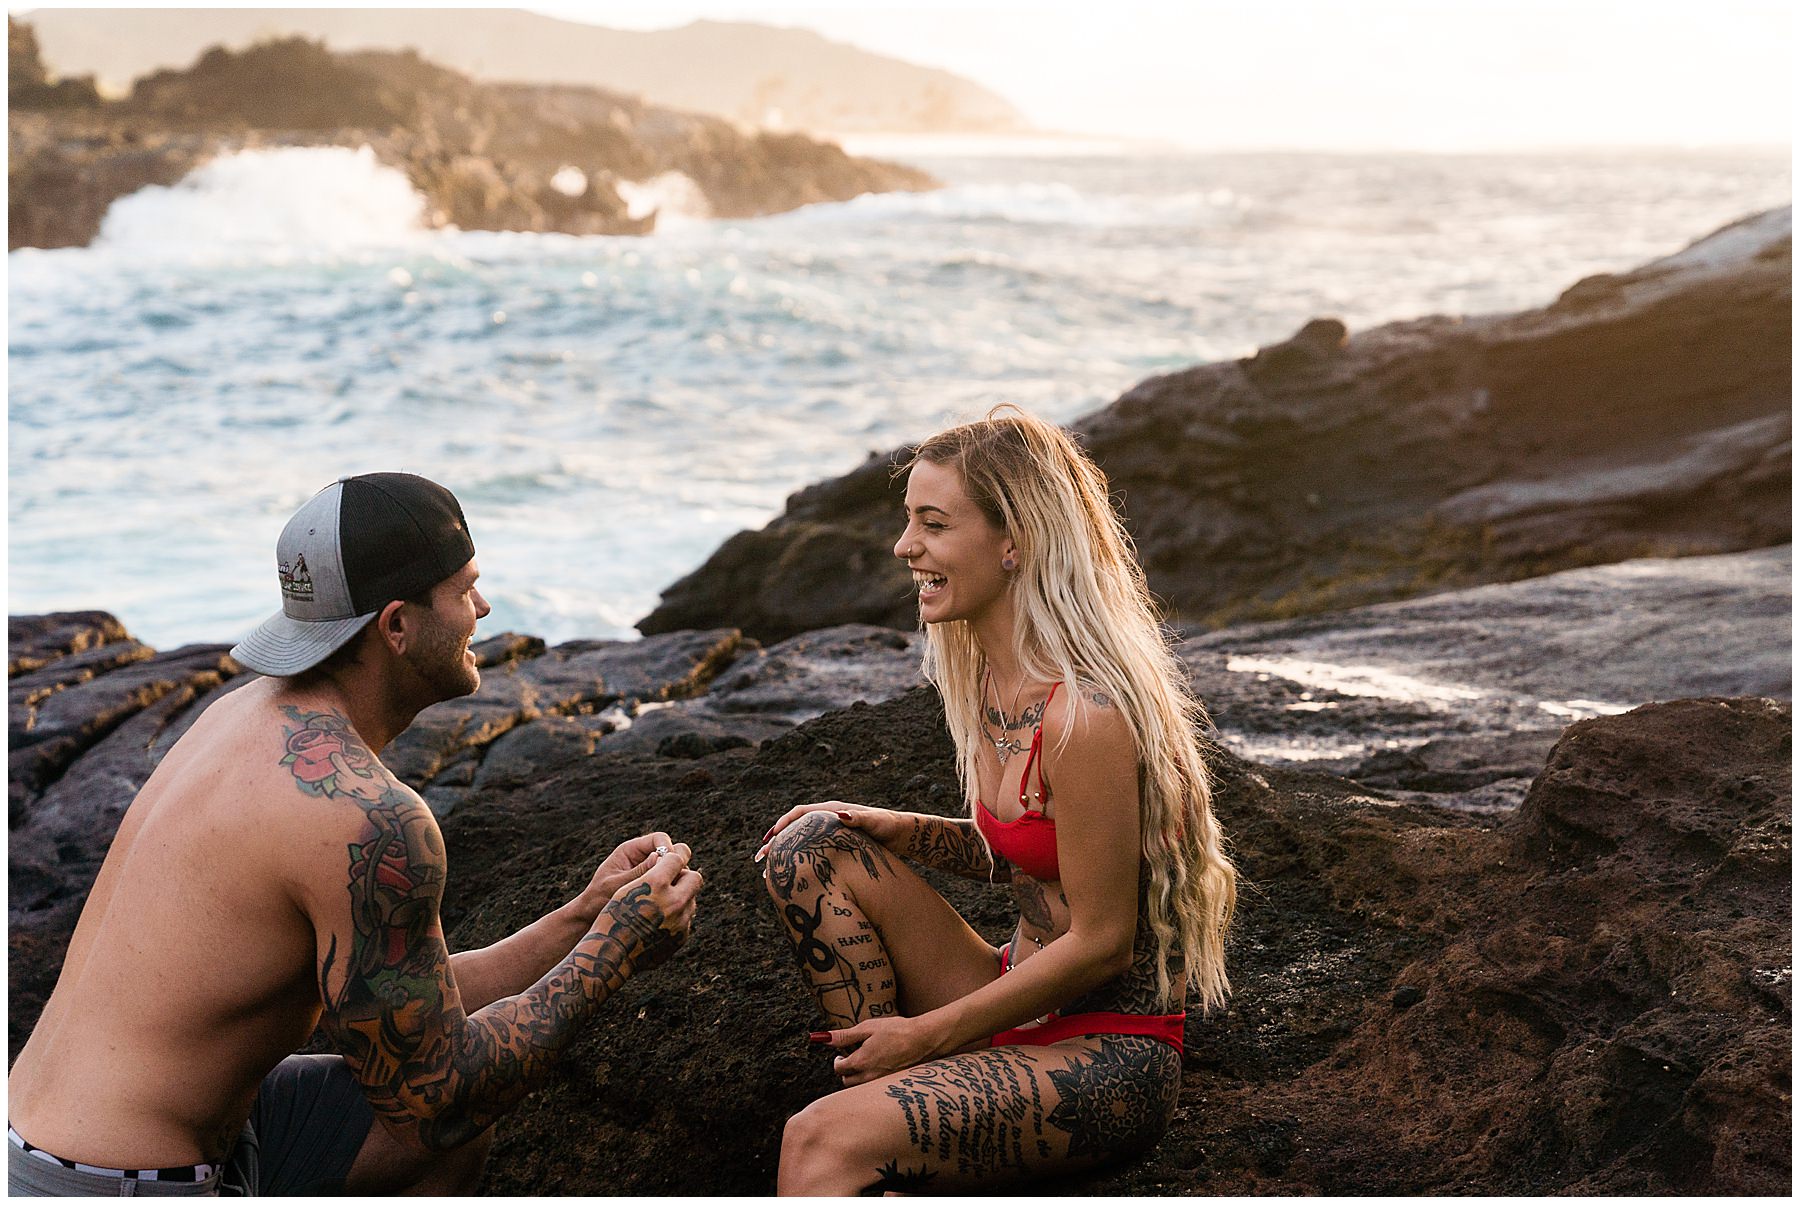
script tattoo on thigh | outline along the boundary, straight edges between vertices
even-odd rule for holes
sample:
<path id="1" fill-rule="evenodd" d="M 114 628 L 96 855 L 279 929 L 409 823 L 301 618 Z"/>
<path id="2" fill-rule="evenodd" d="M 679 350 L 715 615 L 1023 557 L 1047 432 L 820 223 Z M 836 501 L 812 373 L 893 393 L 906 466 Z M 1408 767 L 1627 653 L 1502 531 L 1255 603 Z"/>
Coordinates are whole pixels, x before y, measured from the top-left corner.
<path id="1" fill-rule="evenodd" d="M 1044 1129 L 1045 1115 L 1038 1077 L 1034 1073 L 1039 1057 L 1018 1047 L 1002 1051 L 979 1051 L 914 1068 L 884 1090 L 901 1108 L 912 1148 L 963 1178 L 978 1179 L 1020 1170 L 1051 1155 Z"/>
<path id="2" fill-rule="evenodd" d="M 1069 1133 L 1069 1157 L 1106 1157 L 1145 1150 L 1161 1136 L 1173 1114 L 1179 1094 L 1180 1060 L 1172 1047 L 1147 1037 L 1107 1036 L 1096 1051 L 1072 1055 L 1065 1070 L 1049 1070 L 1047 1075 L 1061 1097 L 1047 1118 L 1049 1124 Z"/>

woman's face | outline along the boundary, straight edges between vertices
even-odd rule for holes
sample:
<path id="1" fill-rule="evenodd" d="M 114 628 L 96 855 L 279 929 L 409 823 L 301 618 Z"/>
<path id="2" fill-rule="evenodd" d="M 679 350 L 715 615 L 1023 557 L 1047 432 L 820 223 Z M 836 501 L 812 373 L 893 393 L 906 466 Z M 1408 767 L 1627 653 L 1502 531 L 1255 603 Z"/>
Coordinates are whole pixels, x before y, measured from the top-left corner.
<path id="1" fill-rule="evenodd" d="M 959 473 L 951 467 L 920 461 L 910 470 L 905 499 L 906 527 L 893 551 L 912 568 L 922 620 L 927 623 L 979 619 L 1004 598 L 1010 574 L 1001 565 L 1007 557 L 1017 555 L 1013 542 L 1004 530 L 994 525 L 968 496 Z"/>

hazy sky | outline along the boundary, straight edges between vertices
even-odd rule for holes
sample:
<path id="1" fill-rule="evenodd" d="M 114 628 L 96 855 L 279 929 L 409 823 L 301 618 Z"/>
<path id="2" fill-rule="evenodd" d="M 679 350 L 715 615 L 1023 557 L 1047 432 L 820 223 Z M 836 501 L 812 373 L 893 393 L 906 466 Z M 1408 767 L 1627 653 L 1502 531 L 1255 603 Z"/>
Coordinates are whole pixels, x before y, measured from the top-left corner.
<path id="1" fill-rule="evenodd" d="M 811 27 L 831 38 L 968 76 L 996 90 L 1043 128 L 1155 138 L 1208 148 L 1380 149 L 1468 150 L 1580 146 L 1787 145 L 1791 143 L 1795 61 L 1793 0 L 1116 0 L 1080 3 L 1065 0 L 918 0 L 906 4 L 829 0 L 800 4 L 549 0 L 523 6 L 553 16 L 622 28 L 663 28 L 707 18 Z M 392 7 L 501 7 L 497 4 L 386 1 Z M 249 7 L 187 0 L 184 7 Z M 8 9 L 70 6 L 53 0 Z"/>
<path id="2" fill-rule="evenodd" d="M 968 76 L 998 91 L 1042 127 L 1163 138 L 1204 147 L 1476 149 L 1542 146 L 1788 144 L 1792 134 L 1794 48 L 1792 0 L 1189 0 L 1185 2 L 814 4 L 678 3 L 537 3 L 535 11 L 624 28 L 665 28 L 703 17 L 806 26 L 836 39 Z"/>

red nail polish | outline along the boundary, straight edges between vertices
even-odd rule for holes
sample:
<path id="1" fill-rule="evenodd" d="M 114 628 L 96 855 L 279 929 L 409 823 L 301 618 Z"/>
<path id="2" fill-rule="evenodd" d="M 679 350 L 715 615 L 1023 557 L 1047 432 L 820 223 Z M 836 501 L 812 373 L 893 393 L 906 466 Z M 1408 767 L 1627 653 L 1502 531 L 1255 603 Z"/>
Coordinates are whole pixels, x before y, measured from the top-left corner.
<path id="1" fill-rule="evenodd" d="M 847 822 L 852 821 L 853 817 L 849 812 L 839 811 L 835 813 L 840 819 Z"/>
<path id="2" fill-rule="evenodd" d="M 810 1032 L 808 1036 L 809 1042 L 816 1044 L 822 1044 L 829 1043 L 831 1039 L 831 1034 L 827 1031 L 819 1031 L 815 1032 Z"/>

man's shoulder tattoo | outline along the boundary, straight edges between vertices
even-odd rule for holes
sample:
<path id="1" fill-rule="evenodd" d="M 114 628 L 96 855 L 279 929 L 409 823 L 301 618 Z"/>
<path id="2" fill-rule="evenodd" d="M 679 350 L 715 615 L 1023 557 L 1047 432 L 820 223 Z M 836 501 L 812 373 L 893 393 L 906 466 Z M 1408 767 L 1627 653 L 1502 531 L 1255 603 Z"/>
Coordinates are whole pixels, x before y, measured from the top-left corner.
<path id="1" fill-rule="evenodd" d="M 391 783 L 384 767 L 353 730 L 346 717 L 336 711 L 308 711 L 291 705 L 283 706 L 285 721 L 283 726 L 284 750 L 278 764 L 288 769 L 296 785 L 303 793 L 323 797 L 355 796 L 362 799 L 381 792 Z"/>

